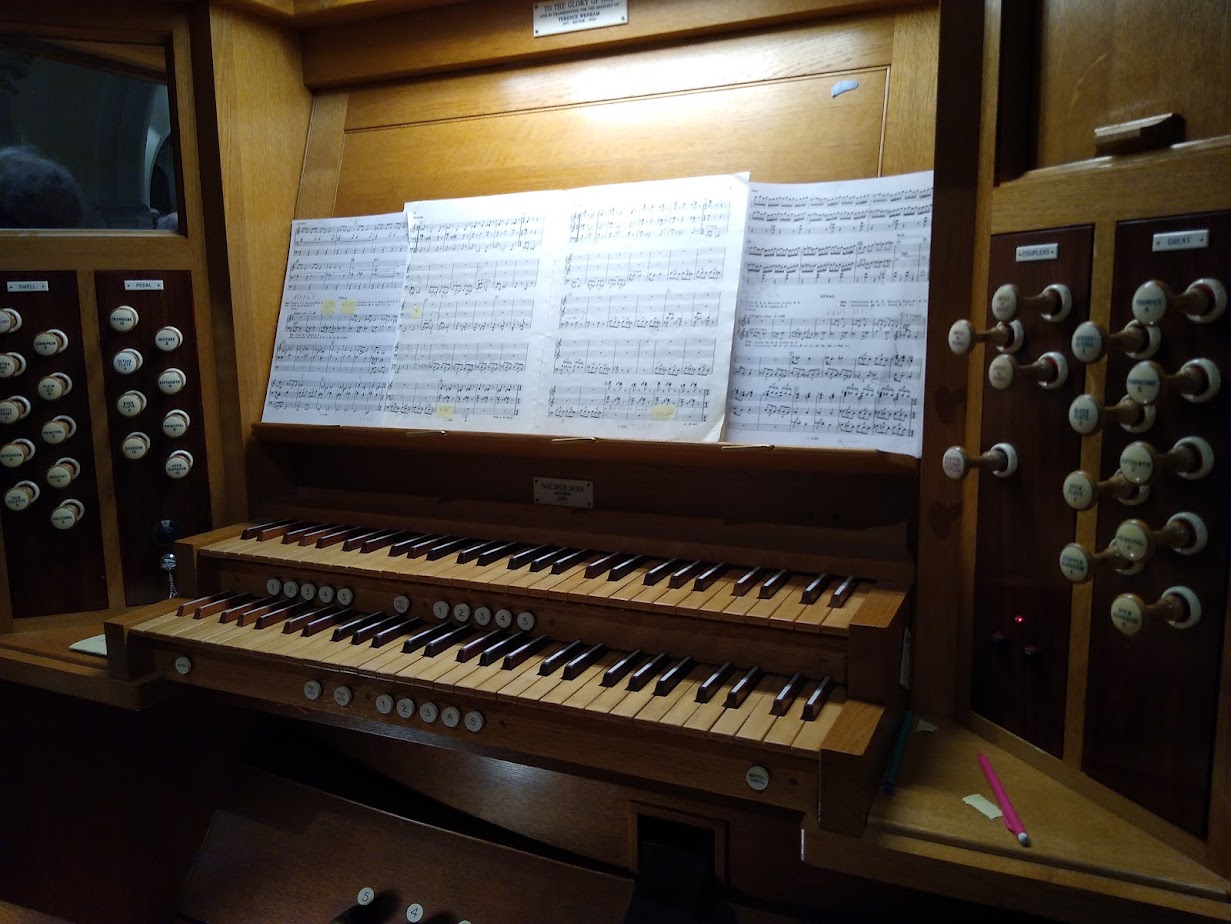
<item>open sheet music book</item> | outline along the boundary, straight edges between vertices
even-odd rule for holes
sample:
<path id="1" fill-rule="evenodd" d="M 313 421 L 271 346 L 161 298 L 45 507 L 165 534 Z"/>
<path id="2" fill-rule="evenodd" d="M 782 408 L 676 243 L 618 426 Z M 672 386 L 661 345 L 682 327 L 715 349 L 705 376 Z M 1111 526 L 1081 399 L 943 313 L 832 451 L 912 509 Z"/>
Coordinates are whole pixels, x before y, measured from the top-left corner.
<path id="1" fill-rule="evenodd" d="M 811 184 L 749 184 L 744 176 L 716 176 L 408 204 L 401 214 L 295 222 L 264 421 L 469 431 L 866 448 L 919 455 L 921 427 L 918 404 L 922 381 L 931 205 L 931 173 L 880 179 Z"/>

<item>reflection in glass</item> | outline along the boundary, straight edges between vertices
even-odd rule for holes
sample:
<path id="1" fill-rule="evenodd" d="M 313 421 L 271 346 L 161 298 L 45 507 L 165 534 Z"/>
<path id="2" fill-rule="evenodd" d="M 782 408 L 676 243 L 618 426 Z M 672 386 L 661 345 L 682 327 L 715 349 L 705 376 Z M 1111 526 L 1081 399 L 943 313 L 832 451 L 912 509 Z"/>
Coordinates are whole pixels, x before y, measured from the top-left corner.
<path id="1" fill-rule="evenodd" d="M 179 188 L 167 80 L 166 56 L 164 46 L 40 39 L 0 34 L 0 228 L 68 228 L 179 229 Z"/>

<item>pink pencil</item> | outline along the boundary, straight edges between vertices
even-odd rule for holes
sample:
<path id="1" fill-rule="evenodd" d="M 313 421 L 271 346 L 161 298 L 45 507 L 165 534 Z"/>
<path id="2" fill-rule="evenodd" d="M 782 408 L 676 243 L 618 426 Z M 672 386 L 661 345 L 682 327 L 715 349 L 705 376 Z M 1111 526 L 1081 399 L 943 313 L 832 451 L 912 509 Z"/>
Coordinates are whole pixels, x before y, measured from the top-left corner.
<path id="1" fill-rule="evenodd" d="M 979 751 L 978 758 L 982 770 L 991 787 L 1003 814 L 1006 827 L 1017 839 L 1024 846 L 1029 846 L 1030 840 L 1008 796 L 996 774 L 989 760 L 983 753 Z"/>

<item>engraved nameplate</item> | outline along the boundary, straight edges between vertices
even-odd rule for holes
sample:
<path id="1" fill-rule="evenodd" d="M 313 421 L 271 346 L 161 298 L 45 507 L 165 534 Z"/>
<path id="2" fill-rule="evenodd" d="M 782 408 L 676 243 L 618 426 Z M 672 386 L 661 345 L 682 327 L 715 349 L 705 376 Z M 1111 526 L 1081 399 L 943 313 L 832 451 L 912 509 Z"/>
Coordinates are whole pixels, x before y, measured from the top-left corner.
<path id="1" fill-rule="evenodd" d="M 26 292 L 49 292 L 49 285 L 47 281 L 29 280 L 31 281 L 7 281 L 5 290 L 9 293 Z"/>
<path id="2" fill-rule="evenodd" d="M 1195 229 L 1181 232 L 1166 232 L 1154 234 L 1152 240 L 1152 251 L 1157 252 L 1202 249 L 1209 248 L 1209 234 L 1208 229 Z"/>
<path id="3" fill-rule="evenodd" d="M 533 35 L 539 37 L 625 24 L 628 20 L 627 0 L 553 0 L 553 2 L 540 2 L 533 5 Z"/>
<path id="4" fill-rule="evenodd" d="M 164 282 L 160 279 L 135 279 L 124 281 L 124 291 L 164 291 Z"/>
<path id="5" fill-rule="evenodd" d="M 583 508 L 593 508 L 593 481 L 533 477 L 533 503 Z"/>
<path id="6" fill-rule="evenodd" d="M 1041 244 L 1020 246 L 1016 248 L 1016 262 L 1031 262 L 1053 260 L 1058 258 L 1059 243 L 1047 243 Z"/>

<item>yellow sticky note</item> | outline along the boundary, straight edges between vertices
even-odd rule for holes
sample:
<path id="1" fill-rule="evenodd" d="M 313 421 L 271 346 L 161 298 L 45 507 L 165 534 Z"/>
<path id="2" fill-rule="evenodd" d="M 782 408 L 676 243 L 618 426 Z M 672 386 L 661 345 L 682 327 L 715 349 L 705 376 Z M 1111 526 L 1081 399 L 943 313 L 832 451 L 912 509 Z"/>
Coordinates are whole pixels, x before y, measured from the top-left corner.
<path id="1" fill-rule="evenodd" d="M 341 305 L 341 313 L 352 315 L 356 313 L 357 305 L 356 300 L 349 298 L 343 298 Z"/>
<path id="2" fill-rule="evenodd" d="M 454 415 L 455 406 L 451 404 L 438 404 L 436 410 L 435 417 L 444 420 L 452 420 Z"/>
<path id="3" fill-rule="evenodd" d="M 324 299 L 321 304 L 321 311 L 322 315 L 332 315 L 336 313 L 337 304 L 335 299 Z"/>
<path id="4" fill-rule="evenodd" d="M 423 305 L 413 305 L 410 310 L 410 317 L 413 319 L 420 319 L 423 315 Z"/>
<path id="5" fill-rule="evenodd" d="M 651 415 L 651 420 L 673 420 L 676 416 L 676 405 L 664 404 L 662 405 L 655 405 L 652 410 Z"/>

